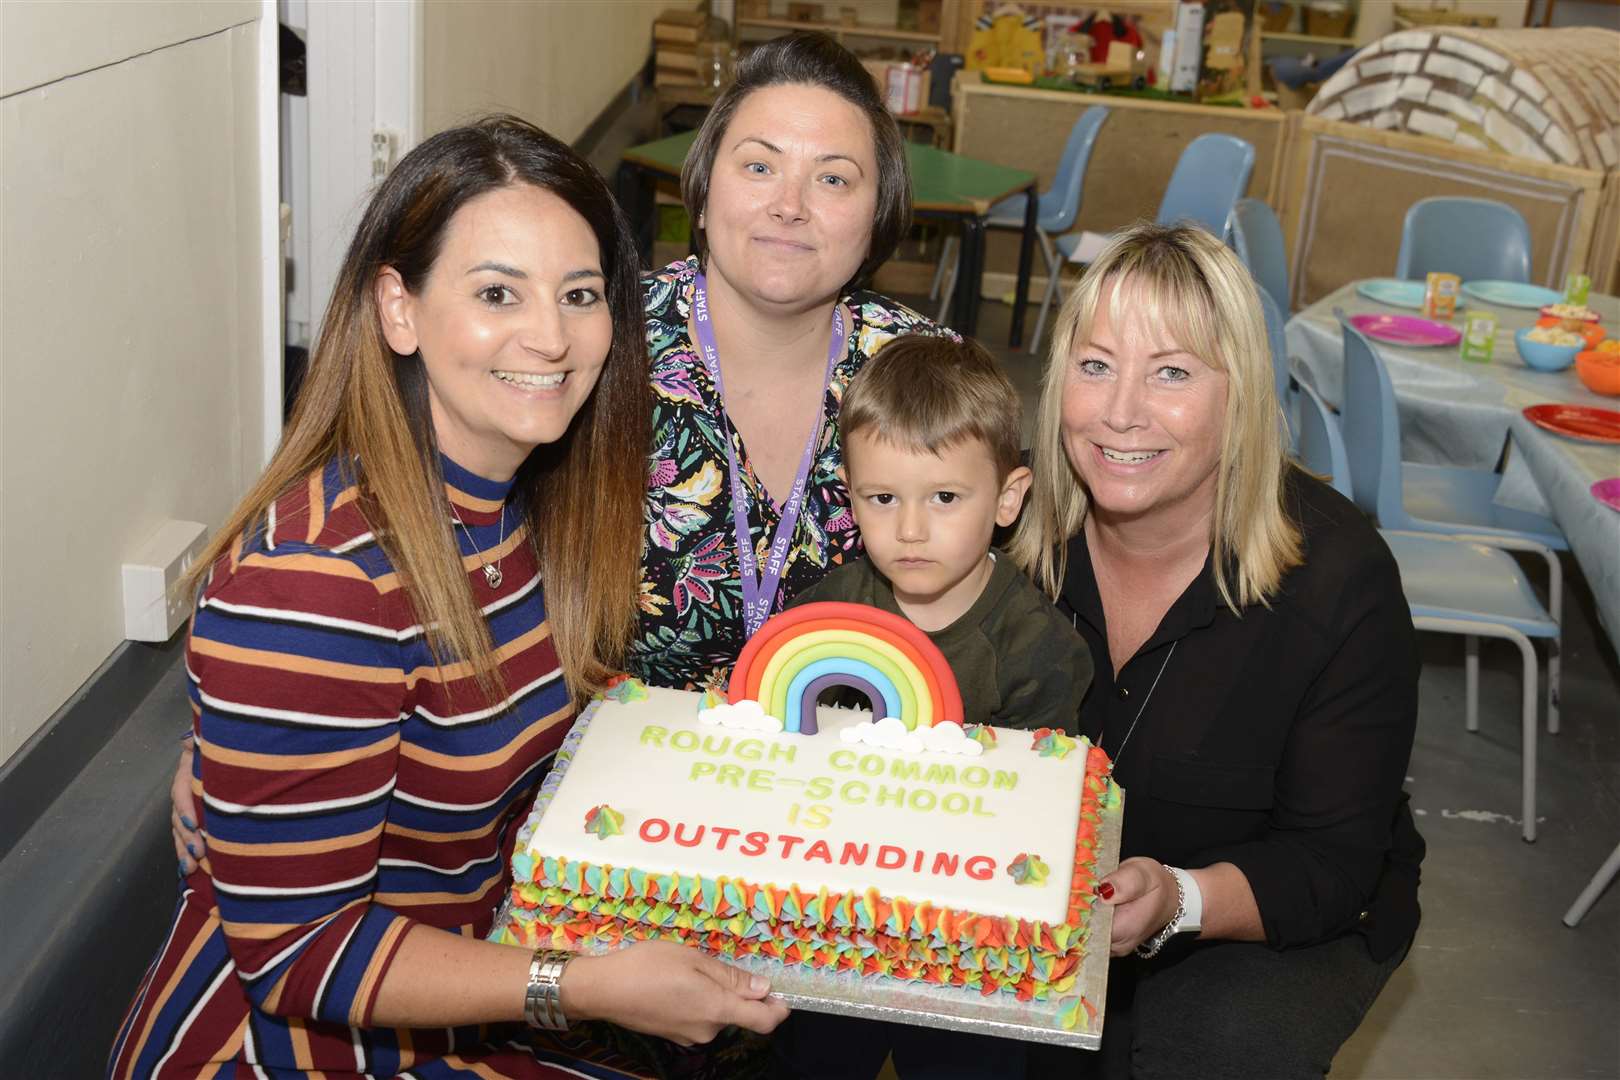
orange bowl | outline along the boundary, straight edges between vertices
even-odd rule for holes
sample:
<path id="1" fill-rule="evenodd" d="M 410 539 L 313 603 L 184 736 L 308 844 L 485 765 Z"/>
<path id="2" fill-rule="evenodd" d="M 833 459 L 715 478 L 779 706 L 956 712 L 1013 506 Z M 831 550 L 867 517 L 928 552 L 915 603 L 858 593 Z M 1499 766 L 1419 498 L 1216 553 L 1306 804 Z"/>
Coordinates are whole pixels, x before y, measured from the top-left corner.
<path id="1" fill-rule="evenodd" d="M 1545 320 L 1554 320 L 1565 329 L 1574 332 L 1581 332 L 1589 324 L 1595 324 L 1600 322 L 1600 315 L 1588 308 L 1582 316 L 1574 317 L 1560 315 L 1552 309 L 1555 305 L 1549 305 L 1539 309 L 1540 320 L 1537 325 L 1546 325 Z"/>
<path id="2" fill-rule="evenodd" d="M 1575 368 L 1580 381 L 1588 388 L 1597 394 L 1620 396 L 1620 352 L 1589 350 L 1576 354 Z"/>
<path id="3" fill-rule="evenodd" d="M 1587 349 L 1596 349 L 1599 343 L 1604 340 L 1607 335 L 1602 326 L 1596 322 L 1586 324 L 1576 332 L 1580 333 L 1585 339 Z"/>

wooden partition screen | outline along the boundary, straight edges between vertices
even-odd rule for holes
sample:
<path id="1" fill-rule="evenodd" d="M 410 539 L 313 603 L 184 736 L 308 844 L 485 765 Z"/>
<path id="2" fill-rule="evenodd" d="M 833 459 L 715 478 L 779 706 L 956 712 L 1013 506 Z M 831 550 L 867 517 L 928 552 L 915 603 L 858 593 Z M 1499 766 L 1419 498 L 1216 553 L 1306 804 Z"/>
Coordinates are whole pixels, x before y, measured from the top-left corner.
<path id="1" fill-rule="evenodd" d="M 956 121 L 954 150 L 964 155 L 1037 172 L 1041 190 L 1050 185 L 1072 124 L 1090 106 L 1103 105 L 1112 110 L 1094 145 L 1084 183 L 1076 230 L 1107 231 L 1155 213 L 1178 157 L 1192 139 L 1206 132 L 1226 132 L 1251 142 L 1257 154 L 1248 194 L 1274 202 L 1286 156 L 1284 112 L 1208 106 L 1117 96 L 1104 96 L 979 83 L 969 74 L 959 77 L 954 104 Z M 991 276 L 1016 272 L 1017 235 L 994 229 L 989 235 L 986 269 Z M 1034 271 L 1044 285 L 1044 267 L 1037 258 Z M 1004 283 L 994 277 L 988 292 Z"/>
<path id="2" fill-rule="evenodd" d="M 1495 199 L 1510 204 L 1526 217 L 1532 236 L 1532 281 L 1561 289 L 1566 271 L 1587 271 L 1601 292 L 1613 288 L 1620 219 L 1620 179 L 1616 174 L 1541 163 L 1496 152 L 1469 149 L 1425 136 L 1390 132 L 1296 113 L 1289 114 L 1291 161 L 1283 188 L 1281 213 L 1290 254 L 1290 280 L 1294 307 L 1303 307 L 1351 280 L 1394 273 L 1405 212 L 1412 203 L 1430 196 L 1454 195 Z"/>

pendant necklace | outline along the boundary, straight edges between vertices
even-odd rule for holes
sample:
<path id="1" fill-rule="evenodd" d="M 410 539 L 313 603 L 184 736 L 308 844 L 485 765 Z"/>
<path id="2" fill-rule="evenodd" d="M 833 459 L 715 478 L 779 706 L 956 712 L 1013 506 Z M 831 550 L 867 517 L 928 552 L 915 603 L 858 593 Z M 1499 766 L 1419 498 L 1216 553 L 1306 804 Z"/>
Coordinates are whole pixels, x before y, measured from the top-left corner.
<path id="1" fill-rule="evenodd" d="M 1179 643 L 1179 639 L 1173 642 L 1136 714 L 1114 754 L 1110 756 L 1109 772 L 1110 776 L 1117 767 L 1118 761 L 1150 702 L 1153 695 Z M 1071 615 L 1071 622 L 1077 630 L 1077 615 Z M 1101 749 L 1101 731 L 1099 731 L 1098 749 Z"/>
<path id="2" fill-rule="evenodd" d="M 486 562 L 481 551 L 457 513 L 453 511 L 452 518 L 458 526 L 460 526 L 481 566 L 484 577 L 490 589 L 498 591 L 504 579 L 500 566 L 500 558 L 492 565 Z M 500 531 L 497 547 L 504 542 L 504 529 L 505 503 L 501 506 Z"/>
<path id="3" fill-rule="evenodd" d="M 1110 759 L 1110 774 L 1116 766 L 1118 761 L 1144 713 L 1159 682 L 1179 642 L 1172 642 L 1171 647 L 1164 660 L 1123 739 Z"/>

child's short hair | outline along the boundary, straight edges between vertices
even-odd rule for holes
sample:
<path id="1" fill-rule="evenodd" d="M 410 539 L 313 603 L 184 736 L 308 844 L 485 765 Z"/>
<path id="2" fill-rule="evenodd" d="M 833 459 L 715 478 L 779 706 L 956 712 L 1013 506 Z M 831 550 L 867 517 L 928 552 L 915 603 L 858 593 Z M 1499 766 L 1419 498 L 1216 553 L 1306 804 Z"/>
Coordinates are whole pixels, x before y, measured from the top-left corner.
<path id="1" fill-rule="evenodd" d="M 1021 406 L 1019 396 L 995 358 L 975 341 L 910 333 L 896 338 L 882 347 L 850 382 L 841 402 L 840 425 L 843 440 L 864 429 L 891 445 L 936 453 L 970 439 L 980 440 L 989 450 L 1000 480 L 1021 464 Z"/>

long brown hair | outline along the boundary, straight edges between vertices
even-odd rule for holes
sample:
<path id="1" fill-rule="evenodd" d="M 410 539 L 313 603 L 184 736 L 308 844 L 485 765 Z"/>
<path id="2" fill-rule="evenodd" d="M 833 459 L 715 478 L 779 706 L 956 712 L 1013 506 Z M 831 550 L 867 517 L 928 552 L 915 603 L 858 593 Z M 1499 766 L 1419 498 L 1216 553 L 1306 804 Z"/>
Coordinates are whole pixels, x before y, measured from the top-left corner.
<path id="1" fill-rule="evenodd" d="M 520 118 L 493 116 L 430 137 L 404 157 L 373 194 L 345 257 L 288 426 L 272 461 L 206 550 L 184 587 L 191 589 L 262 520 L 276 499 L 334 458 L 358 464 L 361 508 L 400 579 L 439 663 L 467 663 L 482 689 L 493 696 L 503 691 L 487 625 L 476 604 L 454 539 L 420 355 L 402 356 L 391 351 L 383 335 L 373 284 L 381 268 L 393 267 L 413 294 L 425 284 L 455 211 L 479 195 L 521 183 L 558 195 L 587 221 L 599 245 L 614 336 L 597 384 L 560 441 L 535 448 L 515 476 L 541 572 L 551 633 L 568 685 L 577 696 L 595 692 L 613 671 L 633 633 L 640 573 L 642 516 L 651 407 L 637 252 L 628 224 L 600 175 L 568 146 Z"/>

